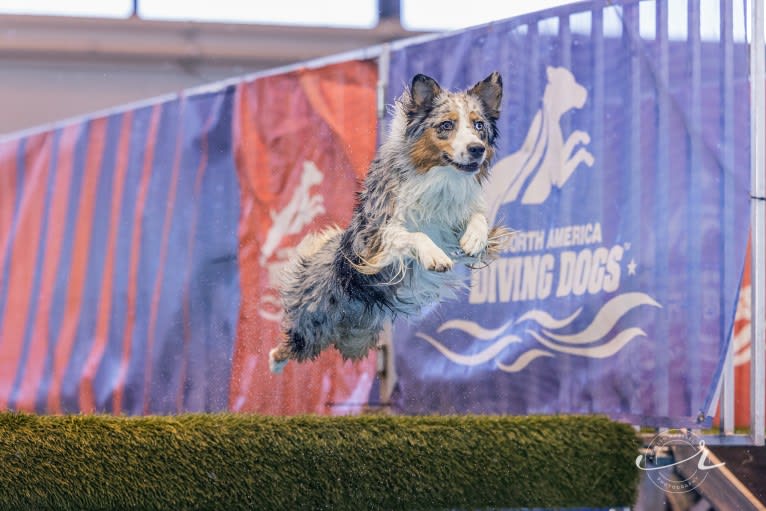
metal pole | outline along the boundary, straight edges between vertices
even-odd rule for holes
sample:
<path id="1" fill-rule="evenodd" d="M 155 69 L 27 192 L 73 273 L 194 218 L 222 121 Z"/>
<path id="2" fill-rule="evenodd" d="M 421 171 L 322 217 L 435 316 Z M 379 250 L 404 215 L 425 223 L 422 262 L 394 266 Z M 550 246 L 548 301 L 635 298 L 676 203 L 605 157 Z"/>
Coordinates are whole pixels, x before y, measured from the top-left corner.
<path id="1" fill-rule="evenodd" d="M 764 68 L 766 64 L 766 53 L 764 47 L 764 0 L 751 0 L 750 84 L 751 98 L 751 218 L 752 234 L 751 329 L 751 437 L 754 445 L 764 445 L 764 432 L 765 428 L 764 415 L 766 378 L 764 374 L 766 338 L 765 324 L 766 320 L 764 296 L 766 292 L 765 244 L 766 228 L 766 160 L 763 155 L 766 148 L 766 88 Z"/>
<path id="2" fill-rule="evenodd" d="M 378 6 L 379 20 L 380 22 L 387 21 L 392 21 L 398 24 L 401 22 L 401 0 L 378 0 Z"/>
<path id="3" fill-rule="evenodd" d="M 394 354 L 393 327 L 392 323 L 388 321 L 381 335 L 378 354 L 378 368 L 377 372 L 380 379 L 380 387 L 379 398 L 384 411 L 391 411 L 391 399 L 397 379 Z M 378 79 L 376 96 L 377 102 L 378 135 L 377 133 L 378 145 L 384 140 L 389 129 L 386 114 L 388 80 L 390 72 L 390 64 L 391 46 L 387 43 L 382 45 L 378 59 Z"/>
<path id="4" fill-rule="evenodd" d="M 720 0 L 720 17 L 721 51 L 720 56 L 722 64 L 721 75 L 722 90 L 721 97 L 723 115 L 722 116 L 723 164 L 724 171 L 723 182 L 724 206 L 723 210 L 724 226 L 724 242 L 721 253 L 725 268 L 741 263 L 734 260 L 727 247 L 732 246 L 732 237 L 735 225 L 733 206 L 737 198 L 734 182 L 733 171 L 735 167 L 734 150 L 735 99 L 734 88 L 734 42 L 733 31 L 734 25 L 732 0 Z M 724 435 L 732 435 L 735 431 L 734 411 L 735 391 L 733 337 L 729 342 L 724 368 L 721 395 L 721 429 Z M 734 289 L 740 282 L 732 278 L 733 272 L 728 272 L 723 289 Z M 724 315 L 722 315 L 722 327 L 720 331 L 725 332 L 723 325 Z"/>

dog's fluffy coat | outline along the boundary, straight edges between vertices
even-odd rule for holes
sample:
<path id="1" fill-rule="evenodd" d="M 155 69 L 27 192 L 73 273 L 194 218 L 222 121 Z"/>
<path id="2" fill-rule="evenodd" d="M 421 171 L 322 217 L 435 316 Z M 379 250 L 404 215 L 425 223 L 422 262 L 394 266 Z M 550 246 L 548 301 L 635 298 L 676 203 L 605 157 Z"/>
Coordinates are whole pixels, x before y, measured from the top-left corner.
<path id="1" fill-rule="evenodd" d="M 472 265 L 488 262 L 497 252 L 508 231 L 502 227 L 488 228 L 481 188 L 487 177 L 495 146 L 502 93 L 502 81 L 499 74 L 493 73 L 467 91 L 451 92 L 442 89 L 432 78 L 416 74 L 411 85 L 396 102 L 390 133 L 370 167 L 349 226 L 346 230 L 334 228 L 309 236 L 299 245 L 296 257 L 286 270 L 281 290 L 284 309 L 283 337 L 270 354 L 270 368 L 278 373 L 289 359 L 304 361 L 313 358 L 333 344 L 348 359 L 362 359 L 376 345 L 383 325 L 397 315 L 411 316 L 423 307 L 452 296 L 464 281 L 450 270 L 456 262 Z"/>

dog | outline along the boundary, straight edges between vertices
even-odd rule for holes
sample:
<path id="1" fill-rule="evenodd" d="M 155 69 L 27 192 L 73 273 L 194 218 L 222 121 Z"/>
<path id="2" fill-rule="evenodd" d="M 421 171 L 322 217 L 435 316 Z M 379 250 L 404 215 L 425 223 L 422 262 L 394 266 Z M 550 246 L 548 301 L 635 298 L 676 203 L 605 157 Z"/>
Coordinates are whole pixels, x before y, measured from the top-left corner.
<path id="1" fill-rule="evenodd" d="M 488 178 L 491 161 L 495 153 L 502 96 L 502 78 L 496 71 L 467 90 L 454 93 L 444 89 L 432 78 L 420 73 L 413 77 L 411 84 L 395 102 L 390 131 L 371 164 L 358 196 L 350 224 L 345 230 L 335 227 L 307 236 L 296 249 L 296 257 L 286 266 L 280 291 L 283 307 L 282 338 L 269 354 L 270 371 L 279 374 L 290 359 L 302 362 L 314 359 L 324 350 L 334 345 L 344 359 L 362 359 L 376 346 L 385 323 L 398 316 L 412 317 L 424 307 L 455 296 L 455 292 L 466 283 L 453 268 L 457 262 L 471 267 L 486 264 L 497 256 L 510 233 L 505 227 L 488 225 L 482 187 Z"/>

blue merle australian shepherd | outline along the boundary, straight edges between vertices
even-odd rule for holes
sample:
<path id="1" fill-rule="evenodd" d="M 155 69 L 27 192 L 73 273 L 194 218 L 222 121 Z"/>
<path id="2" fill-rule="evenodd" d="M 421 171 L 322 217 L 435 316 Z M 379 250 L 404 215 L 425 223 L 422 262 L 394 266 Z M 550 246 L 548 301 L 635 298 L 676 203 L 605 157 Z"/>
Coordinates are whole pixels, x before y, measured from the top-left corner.
<path id="1" fill-rule="evenodd" d="M 296 256 L 285 272 L 281 291 L 284 310 L 283 337 L 268 356 L 272 372 L 280 372 L 289 359 L 304 361 L 314 359 L 325 349 L 334 345 L 346 360 L 363 358 L 376 345 L 383 326 L 395 316 L 412 316 L 426 306 L 454 296 L 455 290 L 464 285 L 464 278 L 452 270 L 456 262 L 473 267 L 487 263 L 498 253 L 509 231 L 503 227 L 488 227 L 482 191 L 494 153 L 502 94 L 502 81 L 499 73 L 493 73 L 466 91 L 452 92 L 442 89 L 434 79 L 421 74 L 414 76 L 410 87 L 395 103 L 390 133 L 370 167 L 349 226 L 345 230 L 334 228 L 309 236 L 299 245 Z"/>

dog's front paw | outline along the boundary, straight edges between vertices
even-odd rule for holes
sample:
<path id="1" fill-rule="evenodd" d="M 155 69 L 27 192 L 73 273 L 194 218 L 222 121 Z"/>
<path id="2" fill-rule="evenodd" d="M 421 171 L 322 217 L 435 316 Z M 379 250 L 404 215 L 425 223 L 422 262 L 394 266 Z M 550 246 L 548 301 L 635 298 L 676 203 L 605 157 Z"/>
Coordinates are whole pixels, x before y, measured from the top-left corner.
<path id="1" fill-rule="evenodd" d="M 413 236 L 415 252 L 418 260 L 422 266 L 431 271 L 444 272 L 453 268 L 453 262 L 451 258 L 426 235 L 422 233 L 415 233 Z"/>
<path id="2" fill-rule="evenodd" d="M 451 258 L 444 253 L 440 248 L 434 245 L 432 248 L 430 246 L 427 250 L 421 251 L 420 257 L 421 263 L 424 267 L 431 271 L 440 272 L 445 272 L 452 269 L 454 264 Z"/>
<path id="3" fill-rule="evenodd" d="M 460 240 L 460 246 L 467 256 L 476 256 L 486 249 L 488 241 L 488 236 L 489 230 L 487 221 L 485 215 L 477 214 L 472 217 L 467 226 L 466 230 Z"/>

